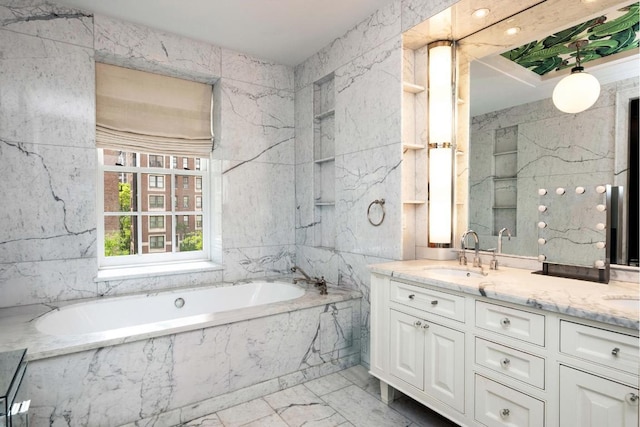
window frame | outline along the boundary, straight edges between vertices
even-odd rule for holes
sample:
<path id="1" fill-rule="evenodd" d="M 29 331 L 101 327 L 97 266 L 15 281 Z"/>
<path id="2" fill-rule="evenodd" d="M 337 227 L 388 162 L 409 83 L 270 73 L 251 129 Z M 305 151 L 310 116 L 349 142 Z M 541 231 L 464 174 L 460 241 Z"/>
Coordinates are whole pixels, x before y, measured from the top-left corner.
<path id="1" fill-rule="evenodd" d="M 159 263 L 174 262 L 203 261 L 211 261 L 213 244 L 219 238 L 213 234 L 213 223 L 214 201 L 212 200 L 211 181 L 214 177 L 211 158 L 201 157 L 203 166 L 202 170 L 164 169 L 136 166 L 104 165 L 104 149 L 97 148 L 98 165 L 97 172 L 97 203 L 98 265 L 99 269 L 122 267 L 143 267 Z M 147 211 L 143 211 L 141 202 L 143 191 L 139 191 L 138 198 L 138 204 L 141 208 L 136 212 L 104 212 L 104 179 L 105 173 L 115 173 L 138 174 L 138 182 L 142 182 L 142 176 L 161 175 L 164 183 L 173 183 L 176 175 L 190 175 L 202 177 L 203 187 L 202 193 L 207 201 L 206 212 L 181 209 L 171 206 L 167 209 L 165 194 L 153 194 L 159 189 L 151 188 L 147 196 L 161 196 L 165 199 L 163 209 L 152 208 L 150 203 L 147 204 Z M 110 216 L 132 216 L 136 222 L 139 231 L 137 254 L 105 257 L 104 245 L 105 241 L 105 217 Z M 192 251 L 180 252 L 176 229 L 177 219 L 181 215 L 203 215 L 203 248 L 199 251 Z M 142 216 L 165 216 L 165 228 L 168 214 L 172 218 L 171 229 L 164 232 L 165 239 L 162 251 L 150 248 L 150 238 L 162 230 L 154 229 L 147 234 L 147 242 L 142 242 Z M 169 198 L 177 198 L 176 191 L 181 189 L 171 185 Z M 145 245 L 149 245 L 149 252 L 144 254 L 141 248 Z M 165 252 L 167 244 L 171 245 L 172 252 Z M 141 155 L 150 153 L 137 153 L 138 159 Z"/>

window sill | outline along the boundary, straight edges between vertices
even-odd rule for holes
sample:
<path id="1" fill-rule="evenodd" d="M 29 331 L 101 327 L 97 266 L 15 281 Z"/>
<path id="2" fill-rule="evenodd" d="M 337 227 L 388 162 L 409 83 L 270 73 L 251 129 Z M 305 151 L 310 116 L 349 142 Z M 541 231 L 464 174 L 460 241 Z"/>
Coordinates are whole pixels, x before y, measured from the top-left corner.
<path id="1" fill-rule="evenodd" d="M 170 263 L 156 264 L 144 266 L 116 267 L 111 267 L 100 269 L 94 281 L 99 282 L 154 276 L 161 276 L 185 273 L 212 271 L 222 270 L 224 268 L 220 265 L 209 261 L 187 261 L 189 262 Z"/>

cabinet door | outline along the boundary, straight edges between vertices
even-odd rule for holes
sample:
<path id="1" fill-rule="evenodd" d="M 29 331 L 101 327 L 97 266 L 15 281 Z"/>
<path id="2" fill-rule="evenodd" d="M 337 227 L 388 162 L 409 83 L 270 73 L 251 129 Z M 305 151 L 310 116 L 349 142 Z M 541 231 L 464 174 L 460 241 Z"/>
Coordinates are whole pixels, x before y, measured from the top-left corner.
<path id="1" fill-rule="evenodd" d="M 560 426 L 565 427 L 637 427 L 639 419 L 638 412 L 638 389 L 621 384 L 577 370 L 563 366 L 560 366 Z"/>
<path id="2" fill-rule="evenodd" d="M 464 333 L 432 323 L 428 323 L 428 328 L 424 329 L 425 349 L 425 392 L 461 412 L 464 410 Z"/>
<path id="3" fill-rule="evenodd" d="M 422 328 L 424 321 L 412 316 L 392 310 L 390 310 L 390 373 L 394 376 L 421 390 L 424 388 L 424 333 Z"/>

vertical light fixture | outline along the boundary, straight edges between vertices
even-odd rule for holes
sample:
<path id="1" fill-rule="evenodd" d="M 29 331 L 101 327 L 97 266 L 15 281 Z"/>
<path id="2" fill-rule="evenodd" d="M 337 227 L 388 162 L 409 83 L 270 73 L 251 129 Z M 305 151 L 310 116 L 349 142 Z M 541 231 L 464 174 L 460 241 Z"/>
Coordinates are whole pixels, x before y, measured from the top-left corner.
<path id="1" fill-rule="evenodd" d="M 600 85 L 597 79 L 592 75 L 584 71 L 581 62 L 580 49 L 588 45 L 588 40 L 579 40 L 569 44 L 568 47 L 572 49 L 576 49 L 576 66 L 571 69 L 571 74 L 563 78 L 556 86 L 553 92 L 552 99 L 555 106 L 561 111 L 572 114 L 578 113 L 584 111 L 592 106 L 598 99 L 600 92 Z"/>
<path id="2" fill-rule="evenodd" d="M 429 174 L 428 240 L 430 248 L 451 248 L 452 236 L 453 169 L 454 119 L 454 45 L 452 41 L 445 40 L 434 42 L 428 45 L 428 92 Z"/>

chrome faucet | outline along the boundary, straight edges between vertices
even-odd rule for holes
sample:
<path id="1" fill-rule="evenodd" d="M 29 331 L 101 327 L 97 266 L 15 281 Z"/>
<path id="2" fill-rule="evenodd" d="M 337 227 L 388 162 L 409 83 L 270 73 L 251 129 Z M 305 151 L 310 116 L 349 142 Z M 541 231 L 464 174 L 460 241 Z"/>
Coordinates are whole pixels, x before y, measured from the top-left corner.
<path id="1" fill-rule="evenodd" d="M 467 265 L 466 250 L 466 239 L 468 235 L 472 235 L 474 238 L 475 247 L 474 245 L 475 255 L 473 261 L 473 267 L 481 267 L 481 261 L 479 255 L 479 240 L 478 236 L 476 232 L 472 230 L 467 230 L 462 234 L 461 241 L 461 252 L 459 255 L 459 263 L 462 265 Z"/>
<path id="2" fill-rule="evenodd" d="M 502 253 L 502 240 L 503 234 L 506 230 L 508 236 L 508 240 L 512 239 L 511 238 L 511 234 L 509 229 L 505 227 L 500 230 L 498 235 L 497 252 L 498 253 Z"/>
<path id="3" fill-rule="evenodd" d="M 297 271 L 301 273 L 305 278 L 294 278 L 292 283 L 296 284 L 299 282 L 305 282 L 313 285 L 319 289 L 321 295 L 327 295 L 328 293 L 326 280 L 322 275 L 320 279 L 316 277 L 312 278 L 308 275 L 300 267 L 294 266 L 290 270 L 294 273 Z"/>

